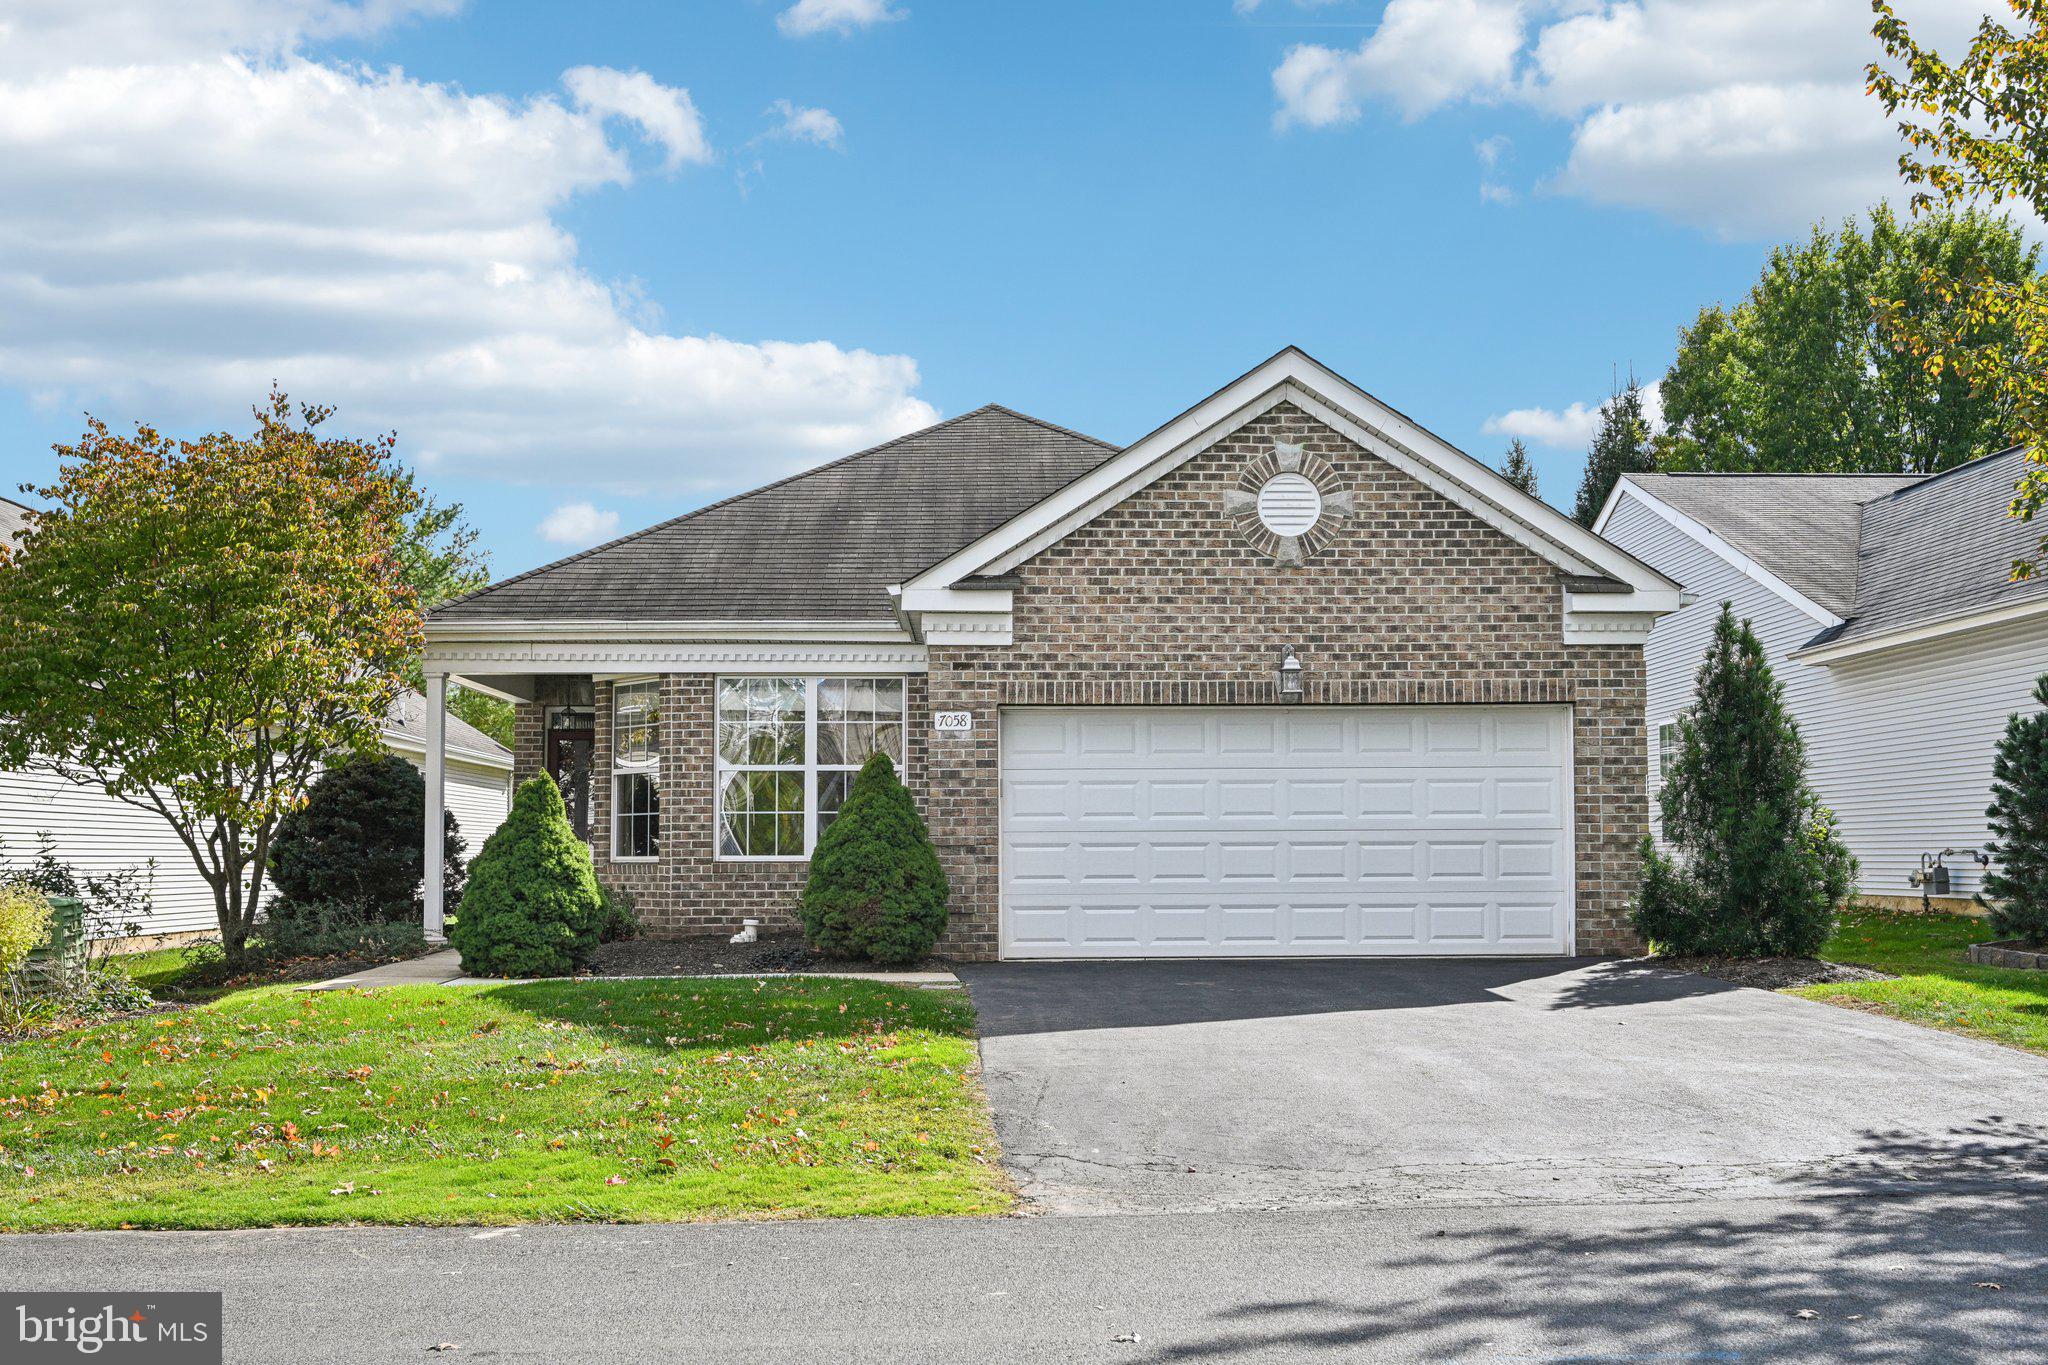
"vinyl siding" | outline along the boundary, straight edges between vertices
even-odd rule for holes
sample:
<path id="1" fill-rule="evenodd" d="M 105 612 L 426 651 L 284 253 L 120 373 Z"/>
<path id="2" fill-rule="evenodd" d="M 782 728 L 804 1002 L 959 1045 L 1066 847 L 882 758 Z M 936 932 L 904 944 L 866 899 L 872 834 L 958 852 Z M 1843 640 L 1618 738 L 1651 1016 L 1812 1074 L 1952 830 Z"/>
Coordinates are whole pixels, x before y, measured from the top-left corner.
<path id="1" fill-rule="evenodd" d="M 2035 676 L 2048 669 L 2048 622 L 2021 623 L 1827 666 L 1802 663 L 1787 657 L 1825 625 L 1746 576 L 1624 492 L 1603 530 L 1605 537 L 1681 583 L 1700 600 L 1658 622 L 1645 651 L 1653 804 L 1657 786 L 1656 730 L 1692 702 L 1695 676 L 1723 600 L 1752 622 L 1808 747 L 1809 785 L 1837 814 L 1844 840 L 1860 861 L 1859 890 L 1868 894 L 1913 895 L 1906 878 L 1923 852 L 1983 845 L 1993 749 L 2011 712 L 2034 709 L 2030 694 Z M 1969 895 L 1981 888 L 1980 869 L 1967 859 L 1951 859 L 1953 895 Z"/>
<path id="2" fill-rule="evenodd" d="M 0 772 L 0 857 L 13 864 L 34 856 L 42 831 L 52 834 L 56 856 L 83 872 L 101 874 L 155 862 L 151 872 L 154 914 L 139 931 L 145 935 L 214 930 L 217 926 L 212 891 L 199 874 L 182 842 L 160 816 L 111 798 L 99 789 L 76 785 L 44 773 Z M 508 813 L 510 771 L 451 759 L 447 771 L 447 804 L 458 820 L 471 857 Z"/>

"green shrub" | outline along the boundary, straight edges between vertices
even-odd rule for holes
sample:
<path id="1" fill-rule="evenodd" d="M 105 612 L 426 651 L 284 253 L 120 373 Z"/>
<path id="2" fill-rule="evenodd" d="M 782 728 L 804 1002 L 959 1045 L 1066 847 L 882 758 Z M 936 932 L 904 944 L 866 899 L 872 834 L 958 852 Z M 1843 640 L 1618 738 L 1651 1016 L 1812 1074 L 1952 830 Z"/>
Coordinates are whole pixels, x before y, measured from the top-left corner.
<path id="1" fill-rule="evenodd" d="M 600 916 L 599 941 L 605 943 L 635 939 L 642 933 L 643 927 L 638 917 L 635 898 L 629 890 L 611 887 L 599 882 Z"/>
<path id="2" fill-rule="evenodd" d="M 1725 603 L 1698 677 L 1697 704 L 1678 720 L 1680 749 L 1660 798 L 1664 835 L 1677 857 L 1646 848 L 1634 925 L 1660 952 L 1722 956 L 1811 956 L 1831 934 L 1835 913 L 1852 889 L 1856 862 L 1834 833 L 1834 817 L 1804 785 L 1804 747 L 1753 631 Z"/>
<path id="3" fill-rule="evenodd" d="M 491 835 L 475 859 L 450 937 L 467 974 L 499 976 L 547 976 L 568 974 L 590 959 L 599 938 L 601 901 L 588 846 L 575 835 L 555 781 L 544 772 L 519 786 L 509 818 Z"/>
<path id="4" fill-rule="evenodd" d="M 328 770 L 313 784 L 305 804 L 282 819 L 271 850 L 269 876 L 278 893 L 266 908 L 271 921 L 283 921 L 300 915 L 303 908 L 343 902 L 390 921 L 420 919 L 423 866 L 422 832 L 425 816 L 425 782 L 418 768 L 391 753 L 351 756 Z M 464 879 L 463 842 L 454 816 L 444 812 L 445 903 L 458 900 Z"/>
<path id="5" fill-rule="evenodd" d="M 897 779 L 891 760 L 878 753 L 864 764 L 843 807 L 817 843 L 800 909 L 807 939 L 818 951 L 836 956 L 865 957 L 884 965 L 901 965 L 928 955 L 947 922 L 948 884 L 908 789 Z"/>
<path id="6" fill-rule="evenodd" d="M 2048 710 L 2011 715 L 1994 759 L 1993 801 L 1986 814 L 1993 839 L 1986 850 L 1994 860 L 1979 900 L 1989 908 L 1994 935 L 2035 944 L 2048 943 Z M 2048 709 L 2048 674 L 2038 679 L 2032 696 Z"/>
<path id="7" fill-rule="evenodd" d="M 8 976 L 18 970 L 31 952 L 47 940 L 50 924 L 50 909 L 44 894 L 28 886 L 16 884 L 0 884 L 0 976 Z"/>
<path id="8" fill-rule="evenodd" d="M 336 958 L 365 962 L 396 961 L 424 954 L 428 947 L 421 922 L 385 919 L 381 907 L 357 905 L 342 900 L 297 905 L 292 916 L 260 922 L 250 947 L 250 955 L 263 965 L 273 965 L 293 959 Z"/>

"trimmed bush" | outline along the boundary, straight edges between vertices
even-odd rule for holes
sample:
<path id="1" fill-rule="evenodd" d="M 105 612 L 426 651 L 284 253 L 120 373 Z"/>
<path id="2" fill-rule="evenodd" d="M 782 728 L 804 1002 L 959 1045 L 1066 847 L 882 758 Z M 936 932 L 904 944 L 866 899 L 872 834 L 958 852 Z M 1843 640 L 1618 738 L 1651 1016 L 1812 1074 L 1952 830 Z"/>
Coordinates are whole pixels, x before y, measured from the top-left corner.
<path id="1" fill-rule="evenodd" d="M 637 915 L 636 900 L 629 890 L 611 887 L 599 882 L 600 916 L 599 942 L 606 943 L 630 940 L 639 937 L 644 929 Z"/>
<path id="2" fill-rule="evenodd" d="M 947 922 L 948 885 L 915 804 L 888 757 L 877 753 L 862 766 L 844 806 L 817 843 L 800 909 L 807 939 L 818 951 L 836 956 L 865 957 L 882 965 L 902 965 L 928 955 Z"/>
<path id="3" fill-rule="evenodd" d="M 278 893 L 267 908 L 271 919 L 291 919 L 308 909 L 338 902 L 387 921 L 418 920 L 421 910 L 424 863 L 421 834 L 425 812 L 425 778 L 410 762 L 389 753 L 353 755 L 325 772 L 313 785 L 305 804 L 282 819 L 272 849 L 269 876 Z M 454 815 L 444 812 L 445 904 L 458 900 L 464 880 L 463 843 Z"/>
<path id="4" fill-rule="evenodd" d="M 1698 677 L 1696 705 L 1678 720 L 1680 750 L 1660 797 L 1664 837 L 1679 855 L 1670 859 L 1647 841 L 1634 927 L 1662 953 L 1742 957 L 1813 955 L 1832 932 L 1834 915 L 1852 889 L 1856 862 L 1834 833 L 1834 816 L 1804 787 L 1804 746 L 1751 628 L 1725 603 Z"/>
<path id="5" fill-rule="evenodd" d="M 554 778 L 543 772 L 519 786 L 509 818 L 489 838 L 475 859 L 450 937 L 467 974 L 499 976 L 552 976 L 569 974 L 589 960 L 598 942 L 602 902 L 588 846 L 575 835 Z"/>
<path id="6" fill-rule="evenodd" d="M 44 943 L 48 936 L 50 924 L 50 908 L 44 894 L 28 886 L 16 884 L 0 884 L 0 977 L 8 976 L 19 969 L 32 951 Z"/>
<path id="7" fill-rule="evenodd" d="M 2021 940 L 2033 946 L 2048 943 L 2048 710 L 2011 715 L 1995 756 L 1991 805 L 1986 812 L 1993 839 L 1986 850 L 1994 861 L 1979 899 L 1989 910 L 1994 934 L 2001 939 Z M 2048 709 L 2048 674 L 2036 681 L 2034 700 Z"/>

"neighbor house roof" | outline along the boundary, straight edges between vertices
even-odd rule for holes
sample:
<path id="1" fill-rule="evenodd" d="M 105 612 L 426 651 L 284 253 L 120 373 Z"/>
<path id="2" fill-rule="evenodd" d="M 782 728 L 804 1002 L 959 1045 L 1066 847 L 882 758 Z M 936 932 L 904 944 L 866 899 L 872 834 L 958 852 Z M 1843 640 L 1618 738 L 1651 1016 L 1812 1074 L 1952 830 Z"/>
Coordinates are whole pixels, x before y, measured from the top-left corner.
<path id="1" fill-rule="evenodd" d="M 421 693 L 409 690 L 401 693 L 387 712 L 382 735 L 386 744 L 394 748 L 424 753 L 427 739 L 427 700 Z M 512 761 L 510 750 L 451 712 L 446 718 L 445 735 L 446 752 L 471 758 L 509 769 Z"/>
<path id="2" fill-rule="evenodd" d="M 31 509 L 19 503 L 0 496 L 0 540 L 10 541 L 26 529 L 27 522 L 26 515 Z"/>
<path id="3" fill-rule="evenodd" d="M 1965 464 L 1866 502 L 1862 508 L 1855 610 L 1844 626 L 1813 643 L 1843 646 L 1942 620 L 2048 598 L 2048 575 L 2036 574 L 2015 582 L 2010 575 L 2014 561 L 2034 557 L 2048 523 L 2023 521 L 2008 514 L 2016 482 L 2026 467 L 2025 452 L 2017 448 Z"/>
<path id="4" fill-rule="evenodd" d="M 2045 527 L 2009 516 L 2014 487 L 2026 464 L 2024 450 L 2017 447 L 1930 475 L 1715 474 L 1629 474 L 1623 482 L 1705 529 L 1837 618 L 1803 648 L 1835 651 L 2008 607 L 2048 601 L 2048 574 L 2013 582 L 2011 565 L 2036 553 Z"/>
<path id="5" fill-rule="evenodd" d="M 1923 481 L 1923 475 L 1863 475 L 1670 473 L 1627 475 L 1627 480 L 1670 508 L 1698 522 L 1826 611 L 1845 618 L 1853 613 L 1857 598 L 1859 520 L 1864 503 Z"/>
<path id="6" fill-rule="evenodd" d="M 1114 455 L 1117 447 L 1001 407 L 991 405 L 514 577 L 435 609 L 436 625 L 540 620 L 626 622 L 721 621 L 780 622 L 873 622 L 894 620 L 895 608 L 887 590 L 1014 516 Z"/>

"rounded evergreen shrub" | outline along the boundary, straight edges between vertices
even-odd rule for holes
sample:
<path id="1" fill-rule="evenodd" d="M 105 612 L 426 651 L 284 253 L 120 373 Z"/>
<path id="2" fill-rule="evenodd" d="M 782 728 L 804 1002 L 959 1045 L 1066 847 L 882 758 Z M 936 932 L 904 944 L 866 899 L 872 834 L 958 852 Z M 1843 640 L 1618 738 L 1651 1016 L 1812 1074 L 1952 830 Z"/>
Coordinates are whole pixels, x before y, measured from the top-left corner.
<path id="1" fill-rule="evenodd" d="M 589 960 L 596 947 L 602 920 L 602 901 L 588 846 L 576 836 L 554 778 L 544 772 L 519 786 L 509 818 L 489 837 L 476 857 L 449 937 L 467 974 L 497 976 L 554 976 L 567 974 Z"/>
<path id="2" fill-rule="evenodd" d="M 271 849 L 269 879 L 277 891 L 268 908 L 270 918 L 287 921 L 319 907 L 341 902 L 386 921 L 415 920 L 420 916 L 424 862 L 421 833 L 425 814 L 425 781 L 419 770 L 400 756 L 382 753 L 354 755 L 329 768 L 313 785 L 304 804 L 281 821 Z M 463 841 L 454 815 L 444 812 L 444 896 L 451 905 L 460 895 L 464 878 Z"/>
<path id="3" fill-rule="evenodd" d="M 875 754 L 862 766 L 844 806 L 817 843 L 800 909 L 807 939 L 818 951 L 837 956 L 864 957 L 882 965 L 902 965 L 929 954 L 947 922 L 948 885 L 923 821 L 887 755 Z"/>
<path id="4" fill-rule="evenodd" d="M 2048 709 L 2012 715 L 1994 757 L 1993 803 L 1986 812 L 1993 839 L 1987 850 L 1994 862 L 1979 899 L 1989 908 L 1993 932 L 2000 939 L 2020 940 L 2033 946 L 2048 943 Z M 2036 681 L 2034 700 L 2048 708 L 2048 674 Z"/>

